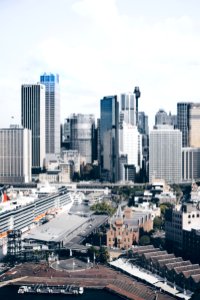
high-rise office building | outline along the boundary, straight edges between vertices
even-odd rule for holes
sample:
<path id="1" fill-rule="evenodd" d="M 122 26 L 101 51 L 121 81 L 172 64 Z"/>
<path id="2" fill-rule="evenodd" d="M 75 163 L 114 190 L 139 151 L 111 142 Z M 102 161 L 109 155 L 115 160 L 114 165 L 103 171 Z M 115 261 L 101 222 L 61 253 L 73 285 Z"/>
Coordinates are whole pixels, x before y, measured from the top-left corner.
<path id="1" fill-rule="evenodd" d="M 188 147 L 189 145 L 189 111 L 191 103 L 189 102 L 180 102 L 178 103 L 177 104 L 177 127 L 182 133 L 182 146 L 184 147 Z"/>
<path id="2" fill-rule="evenodd" d="M 101 159 L 100 157 L 101 163 L 101 179 L 108 180 L 114 182 L 118 181 L 118 169 L 119 147 L 119 137 L 118 139 L 119 132 L 118 127 L 119 129 L 119 104 L 117 100 L 117 96 L 109 96 L 103 98 L 100 103 L 100 145 Z"/>
<path id="3" fill-rule="evenodd" d="M 142 167 L 142 136 L 138 131 L 138 130 L 137 126 L 134 126 L 125 122 L 123 122 L 122 127 L 119 131 L 119 154 L 120 152 L 119 166 L 120 170 L 119 175 L 119 180 L 124 181 L 134 181 L 135 179 L 135 173 L 138 173 Z"/>
<path id="4" fill-rule="evenodd" d="M 177 128 L 177 117 L 176 115 L 172 115 L 170 111 L 168 115 L 163 109 L 161 109 L 156 113 L 155 118 L 155 123 L 156 127 L 158 125 L 171 125 L 175 128 Z"/>
<path id="5" fill-rule="evenodd" d="M 40 76 L 40 82 L 45 85 L 45 113 L 46 133 L 45 137 L 46 143 L 46 154 L 60 154 L 60 103 L 59 80 L 59 76 L 57 73 L 56 75 L 52 74 L 48 74 L 44 73 L 44 74 Z"/>
<path id="6" fill-rule="evenodd" d="M 31 131 L 27 129 L 21 128 L 13 124 L 10 128 L 0 129 L 0 183 L 6 184 L 21 183 L 26 183 L 31 182 L 31 173 L 32 159 L 31 155 L 32 151 L 31 146 Z"/>
<path id="7" fill-rule="evenodd" d="M 179 129 L 175 129 L 171 126 L 167 125 L 159 125 L 150 132 L 149 143 L 149 181 L 151 182 L 153 178 L 164 179 L 168 184 L 180 183 L 182 180 L 182 134 Z"/>
<path id="8" fill-rule="evenodd" d="M 123 122 L 123 129 L 120 129 L 120 154 L 127 155 L 127 164 L 135 166 L 136 172 L 139 172 L 141 167 L 142 167 L 142 136 L 138 131 L 137 126 L 134 126 L 125 122 Z"/>
<path id="9" fill-rule="evenodd" d="M 189 109 L 189 146 L 192 147 L 200 147 L 200 135 L 199 131 L 200 127 L 200 103 L 191 103 Z"/>
<path id="10" fill-rule="evenodd" d="M 149 133 L 148 117 L 144 112 L 139 112 L 138 115 L 138 131 L 142 134 L 148 135 Z"/>
<path id="11" fill-rule="evenodd" d="M 21 86 L 21 123 L 23 127 L 31 130 L 32 134 L 32 173 L 39 172 L 44 167 L 45 157 L 46 152 L 45 151 L 45 86 L 41 84 L 26 84 Z"/>
<path id="12" fill-rule="evenodd" d="M 169 121 L 169 117 L 167 113 L 162 109 L 158 109 L 160 110 L 156 113 L 155 118 L 155 125 L 162 125 L 166 124 L 170 125 Z"/>
<path id="13" fill-rule="evenodd" d="M 124 120 L 128 124 L 136 125 L 136 99 L 134 94 L 132 93 L 128 93 L 124 94 L 121 94 L 120 99 L 120 126 Z"/>
<path id="14" fill-rule="evenodd" d="M 90 165 L 93 161 L 94 153 L 93 144 L 94 136 L 95 124 L 95 120 L 94 115 L 90 114 L 72 114 L 70 117 L 65 120 L 66 126 L 65 125 L 67 137 L 66 135 L 66 140 L 69 140 L 70 145 L 70 149 L 75 150 L 77 150 L 80 154 L 85 160 L 85 163 L 90 163 Z"/>
<path id="15" fill-rule="evenodd" d="M 183 148 L 182 149 L 182 180 L 187 182 L 191 182 L 194 180 L 199 180 L 200 178 L 200 148 L 185 147 Z"/>

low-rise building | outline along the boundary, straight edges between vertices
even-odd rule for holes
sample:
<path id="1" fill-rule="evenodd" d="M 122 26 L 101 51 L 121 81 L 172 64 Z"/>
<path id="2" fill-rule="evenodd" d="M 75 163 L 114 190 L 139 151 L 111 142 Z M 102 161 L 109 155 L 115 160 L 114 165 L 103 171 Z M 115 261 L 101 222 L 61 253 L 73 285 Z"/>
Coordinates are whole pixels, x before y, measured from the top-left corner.
<path id="1" fill-rule="evenodd" d="M 195 247 L 199 245 L 196 243 L 198 239 L 198 231 L 200 228 L 200 212 L 199 205 L 194 202 L 192 203 L 185 203 L 174 208 L 166 211 L 165 222 L 166 240 L 167 246 L 171 249 L 177 250 L 184 253 L 184 249 L 187 249 L 187 252 L 189 255 L 190 251 L 189 245 L 191 244 L 191 248 L 195 251 Z"/>
<path id="2" fill-rule="evenodd" d="M 157 274 L 165 279 L 166 283 L 168 281 L 170 285 L 175 287 L 177 286 L 184 290 L 194 291 L 200 288 L 200 266 L 197 264 L 192 264 L 189 260 L 185 261 L 180 257 L 175 257 L 175 254 L 169 254 L 165 251 L 161 251 L 159 248 L 155 248 L 151 245 L 147 245 L 149 246 L 135 247 L 132 248 L 133 254 L 133 264 L 137 263 L 141 267 L 151 271 L 153 273 Z"/>
<path id="3" fill-rule="evenodd" d="M 151 213 L 147 212 L 135 212 L 130 208 L 126 208 L 122 213 L 121 207 L 119 206 L 116 214 L 110 221 L 110 227 L 107 233 L 107 246 L 111 248 L 114 247 L 121 249 L 129 249 L 133 244 L 138 243 L 139 238 L 140 228 L 147 232 L 153 229 L 153 223 L 151 217 Z"/>
<path id="4" fill-rule="evenodd" d="M 182 245 L 184 255 L 189 258 L 190 258 L 192 262 L 195 262 L 200 263 L 200 227 L 199 225 L 199 229 L 183 230 L 183 247 Z"/>

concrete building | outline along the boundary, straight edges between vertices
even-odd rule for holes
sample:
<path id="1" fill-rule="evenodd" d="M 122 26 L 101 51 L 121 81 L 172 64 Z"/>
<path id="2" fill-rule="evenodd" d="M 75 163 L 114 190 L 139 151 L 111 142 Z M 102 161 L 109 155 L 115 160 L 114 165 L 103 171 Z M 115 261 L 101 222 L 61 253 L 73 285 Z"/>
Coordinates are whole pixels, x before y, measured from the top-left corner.
<path id="1" fill-rule="evenodd" d="M 67 163 L 59 163 L 59 167 L 54 169 L 50 169 L 45 173 L 43 173 L 39 174 L 39 181 L 42 183 L 48 182 L 51 183 L 70 183 L 72 180 L 74 172 L 74 166 L 73 162 L 69 162 Z"/>
<path id="2" fill-rule="evenodd" d="M 199 256 L 200 250 L 200 225 L 198 229 L 184 230 L 183 231 L 183 241 L 182 250 L 185 256 L 193 262 L 198 263 L 200 264 L 200 254 Z"/>
<path id="3" fill-rule="evenodd" d="M 66 163 L 72 161 L 74 165 L 74 172 L 81 174 L 80 173 L 81 157 L 79 152 L 77 151 L 79 150 L 65 150 L 64 152 L 63 150 L 61 156 L 64 162 Z"/>
<path id="4" fill-rule="evenodd" d="M 134 167 L 137 173 L 139 172 L 142 167 L 142 136 L 138 131 L 137 126 L 134 126 L 123 121 L 120 128 L 119 133 L 120 140 L 119 144 L 120 162 L 120 177 L 119 179 L 123 181 L 130 180 L 130 179 L 127 173 L 128 172 Z M 121 160 L 124 156 L 126 159 Z M 133 167 L 128 167 L 131 166 Z"/>
<path id="5" fill-rule="evenodd" d="M 165 225 L 166 237 L 166 241 L 169 247 L 176 250 L 181 251 L 183 250 L 183 230 L 190 231 L 193 229 L 199 229 L 200 227 L 200 211 L 197 204 L 191 203 L 186 203 L 181 206 L 180 205 L 175 208 L 176 209 L 171 209 L 166 211 Z"/>
<path id="6" fill-rule="evenodd" d="M 43 169 L 45 162 L 46 147 L 45 142 L 45 86 L 41 84 L 26 84 L 21 86 L 21 123 L 23 127 L 31 130 L 32 136 L 32 171 L 37 173 Z"/>
<path id="7" fill-rule="evenodd" d="M 62 139 L 62 143 L 65 147 L 66 150 L 69 150 L 70 148 L 70 134 L 71 136 L 70 129 L 70 119 L 68 118 L 66 118 L 63 125 Z"/>
<path id="8" fill-rule="evenodd" d="M 44 86 L 45 84 L 45 121 L 46 127 L 45 125 L 46 135 L 45 133 L 46 154 L 49 155 L 60 154 L 60 102 L 59 79 L 59 75 L 57 74 L 49 74 L 45 73 L 40 76 L 40 81 Z"/>
<path id="9" fill-rule="evenodd" d="M 120 99 L 120 125 L 124 121 L 129 124 L 136 125 L 136 99 L 134 93 L 129 93 L 131 92 L 127 93 L 121 94 Z"/>
<path id="10" fill-rule="evenodd" d="M 86 163 L 87 165 L 87 163 L 91 164 L 92 163 L 94 158 L 93 147 L 94 134 L 95 126 L 95 120 L 94 115 L 90 114 L 73 114 L 64 122 L 66 123 L 65 128 L 66 142 L 69 138 L 69 146 L 71 150 L 77 150 L 84 159 Z"/>
<path id="11" fill-rule="evenodd" d="M 5 184 L 22 183 L 26 183 L 31 182 L 32 151 L 31 131 L 27 129 L 21 128 L 13 124 L 10 128 L 0 129 L 0 183 Z"/>
<path id="12" fill-rule="evenodd" d="M 199 148 L 200 146 L 200 136 L 199 132 L 200 124 L 200 103 L 192 103 L 194 104 L 190 104 L 189 111 L 189 145 L 190 147 L 194 147 Z"/>
<path id="13" fill-rule="evenodd" d="M 156 113 L 155 118 L 155 125 L 170 125 L 169 121 L 169 117 L 167 113 L 162 109 L 161 109 Z"/>
<path id="14" fill-rule="evenodd" d="M 155 118 L 155 126 L 160 125 L 170 125 L 174 127 L 175 128 L 177 128 L 177 117 L 176 115 L 172 115 L 170 111 L 168 115 L 163 109 L 161 109 L 156 113 Z"/>
<path id="15" fill-rule="evenodd" d="M 101 179 L 106 181 L 117 182 L 119 177 L 118 172 L 119 145 L 119 129 L 118 131 L 119 123 L 119 104 L 117 100 L 117 96 L 109 96 L 103 98 L 100 103 L 100 155 L 101 175 Z"/>
<path id="16" fill-rule="evenodd" d="M 186 147 L 184 148 L 182 148 L 182 181 L 185 182 L 191 182 L 200 178 L 200 148 Z"/>
<path id="17" fill-rule="evenodd" d="M 120 131 L 120 154 L 126 154 L 127 156 L 127 163 L 130 164 L 134 165 L 136 169 L 136 172 L 140 172 L 139 171 L 142 166 L 142 137 L 140 133 L 138 131 L 137 126 L 134 126 L 130 124 L 123 122 L 122 130 L 121 128 Z"/>
<path id="18" fill-rule="evenodd" d="M 177 129 L 173 129 L 173 127 L 168 125 L 160 125 L 155 128 L 150 132 L 149 145 L 149 180 L 151 183 L 153 178 L 165 179 L 167 183 L 171 184 L 176 183 L 180 183 L 182 180 L 182 163 L 181 159 L 182 151 L 182 133 Z"/>

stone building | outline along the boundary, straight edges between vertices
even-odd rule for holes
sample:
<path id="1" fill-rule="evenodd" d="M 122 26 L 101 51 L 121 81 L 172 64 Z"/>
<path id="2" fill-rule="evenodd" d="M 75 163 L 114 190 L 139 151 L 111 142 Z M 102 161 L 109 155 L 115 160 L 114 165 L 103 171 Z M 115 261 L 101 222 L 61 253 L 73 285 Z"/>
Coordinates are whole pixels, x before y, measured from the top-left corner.
<path id="1" fill-rule="evenodd" d="M 133 212 L 131 208 L 126 208 L 122 213 L 121 207 L 119 206 L 115 216 L 110 220 L 110 227 L 107 233 L 107 246 L 111 248 L 114 247 L 121 249 L 129 249 L 133 244 L 138 243 L 140 235 L 140 228 L 147 232 L 153 229 L 153 222 L 151 218 L 151 213 L 147 212 Z"/>

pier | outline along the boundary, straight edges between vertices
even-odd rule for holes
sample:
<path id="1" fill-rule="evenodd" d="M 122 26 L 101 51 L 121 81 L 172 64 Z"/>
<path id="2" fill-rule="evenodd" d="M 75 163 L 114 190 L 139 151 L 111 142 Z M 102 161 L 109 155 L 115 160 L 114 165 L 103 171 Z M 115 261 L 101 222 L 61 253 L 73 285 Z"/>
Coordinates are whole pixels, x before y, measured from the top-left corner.
<path id="1" fill-rule="evenodd" d="M 163 300 L 175 300 L 176 298 L 163 293 L 156 289 L 138 281 L 135 279 L 109 267 L 101 265 L 94 265 L 93 267 L 86 269 L 73 271 L 63 270 L 58 270 L 51 268 L 48 264 L 44 263 L 35 264 L 31 263 L 24 263 L 17 266 L 10 272 L 4 273 L 4 281 L 12 280 L 17 278 L 17 281 L 10 281 L 9 284 L 20 286 L 25 285 L 33 285 L 42 284 L 51 286 L 66 285 L 73 285 L 85 288 L 94 289 L 105 289 L 119 295 L 124 298 L 132 300 L 156 300 L 154 299 Z"/>

